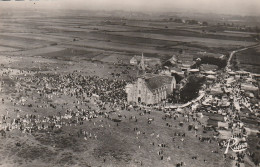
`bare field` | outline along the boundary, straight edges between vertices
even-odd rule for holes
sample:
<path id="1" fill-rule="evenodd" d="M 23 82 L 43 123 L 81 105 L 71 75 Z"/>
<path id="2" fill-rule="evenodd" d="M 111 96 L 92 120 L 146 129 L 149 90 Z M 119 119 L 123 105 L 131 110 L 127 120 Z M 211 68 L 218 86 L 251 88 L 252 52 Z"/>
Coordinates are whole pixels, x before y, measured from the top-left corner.
<path id="1" fill-rule="evenodd" d="M 237 63 L 239 68 L 255 73 L 260 73 L 260 46 L 259 46 L 255 48 L 251 48 L 241 52 L 237 54 L 236 54 L 235 58 L 234 58 Z"/>
<path id="2" fill-rule="evenodd" d="M 86 15 L 76 16 L 75 13 L 59 13 L 49 14 L 42 12 L 32 17 L 29 13 L 25 13 L 24 17 L 20 16 L 13 22 L 3 17 L 1 19 L 2 33 L 0 33 L 1 38 L 0 43 L 2 47 L 2 51 L 10 52 L 14 54 L 15 48 L 24 50 L 49 46 L 54 44 L 62 48 L 74 47 L 94 49 L 98 52 L 117 52 L 129 55 L 139 54 L 143 52 L 148 55 L 152 55 L 157 57 L 175 54 L 182 48 L 188 51 L 206 51 L 216 53 L 226 53 L 233 49 L 253 44 L 254 40 L 249 34 L 241 33 L 220 31 L 215 33 L 203 33 L 201 29 L 207 29 L 207 26 L 195 25 L 190 25 L 157 19 L 151 20 L 145 20 L 129 19 L 117 17 L 106 17 Z M 3 47 L 14 47 L 14 51 Z"/>
<path id="3" fill-rule="evenodd" d="M 203 45 L 205 45 L 211 47 L 220 47 L 227 46 L 231 47 L 238 46 L 248 46 L 254 44 L 253 42 L 238 41 L 226 40 L 210 38 L 202 38 L 194 37 L 180 36 L 166 35 L 147 33 L 136 33 L 138 32 L 132 33 L 127 32 L 121 33 L 123 32 L 121 32 L 113 33 L 113 34 L 123 36 L 129 37 L 127 36 L 134 37 L 142 37 L 150 39 L 161 40 L 175 41 L 186 42 L 195 42 L 200 43 Z M 112 34 L 111 32 L 110 34 Z"/>
<path id="4" fill-rule="evenodd" d="M 0 46 L 0 52 L 11 52 L 19 50 L 19 48 L 15 48 L 7 46 Z"/>

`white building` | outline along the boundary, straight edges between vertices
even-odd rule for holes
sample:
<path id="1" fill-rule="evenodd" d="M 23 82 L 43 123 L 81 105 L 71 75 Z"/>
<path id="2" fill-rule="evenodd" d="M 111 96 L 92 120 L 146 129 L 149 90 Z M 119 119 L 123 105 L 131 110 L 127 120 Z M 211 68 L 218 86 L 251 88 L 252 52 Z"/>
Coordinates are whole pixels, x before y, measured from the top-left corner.
<path id="1" fill-rule="evenodd" d="M 176 87 L 176 82 L 175 78 L 171 76 L 151 75 L 146 74 L 146 75 L 140 77 L 133 83 L 126 86 L 127 99 L 128 103 L 133 102 L 138 103 L 153 104 L 157 104 L 159 103 L 166 98 L 168 94 L 171 94 Z"/>

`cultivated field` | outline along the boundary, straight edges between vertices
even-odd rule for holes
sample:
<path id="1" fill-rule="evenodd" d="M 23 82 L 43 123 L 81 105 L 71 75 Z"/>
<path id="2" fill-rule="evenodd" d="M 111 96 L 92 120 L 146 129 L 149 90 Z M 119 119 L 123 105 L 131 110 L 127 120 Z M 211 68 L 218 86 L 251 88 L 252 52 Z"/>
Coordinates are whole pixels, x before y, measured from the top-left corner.
<path id="1" fill-rule="evenodd" d="M 260 46 L 257 46 L 259 47 L 249 49 L 245 51 L 241 52 L 237 54 L 236 55 L 234 59 L 237 61 L 237 66 L 241 69 L 255 73 L 260 73 Z"/>
<path id="2" fill-rule="evenodd" d="M 91 57 L 96 55 L 103 54 L 107 55 L 112 54 L 119 54 L 123 56 L 127 56 L 140 55 L 143 51 L 146 56 L 157 56 L 155 57 L 170 56 L 173 54 L 178 54 L 182 48 L 186 53 L 203 52 L 227 54 L 230 50 L 254 44 L 256 42 L 251 33 L 241 33 L 234 31 L 226 31 L 223 27 L 215 32 L 208 31 L 214 29 L 216 25 L 203 26 L 201 25 L 192 25 L 163 20 L 161 17 L 153 17 L 153 19 L 142 19 L 142 17 L 134 16 L 130 18 L 104 14 L 102 18 L 102 13 L 85 12 L 79 15 L 73 11 L 69 12 L 55 11 L 50 12 L 44 11 L 40 11 L 32 17 L 30 11 L 10 11 L 8 16 L 4 12 L 0 13 L 1 17 L 0 44 L 0 51 L 5 54 L 16 55 L 24 52 L 24 56 L 32 56 L 41 54 L 36 49 L 43 48 L 44 52 L 50 47 L 55 47 L 67 49 L 74 48 L 87 50 L 91 51 Z M 79 56 L 86 55 L 88 58 L 90 53 L 86 53 Z"/>

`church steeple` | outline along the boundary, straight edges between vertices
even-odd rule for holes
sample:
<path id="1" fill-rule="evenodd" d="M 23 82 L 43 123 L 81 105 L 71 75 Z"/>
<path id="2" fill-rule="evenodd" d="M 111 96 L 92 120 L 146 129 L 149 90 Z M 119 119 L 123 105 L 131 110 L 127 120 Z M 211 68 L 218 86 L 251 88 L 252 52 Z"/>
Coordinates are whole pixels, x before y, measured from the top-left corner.
<path id="1" fill-rule="evenodd" d="M 141 62 L 140 60 L 139 66 L 140 70 L 145 70 L 144 57 L 142 52 Z"/>
<path id="2" fill-rule="evenodd" d="M 137 76 L 139 76 L 145 74 L 145 66 L 143 52 L 141 58 L 139 65 L 138 63 L 138 67 Z"/>

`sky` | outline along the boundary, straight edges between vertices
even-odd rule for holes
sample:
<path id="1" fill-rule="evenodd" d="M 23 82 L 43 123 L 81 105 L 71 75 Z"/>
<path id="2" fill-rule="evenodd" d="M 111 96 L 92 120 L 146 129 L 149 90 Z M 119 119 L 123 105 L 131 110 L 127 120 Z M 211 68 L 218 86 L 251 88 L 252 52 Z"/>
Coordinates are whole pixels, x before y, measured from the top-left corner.
<path id="1" fill-rule="evenodd" d="M 260 15 L 260 0 L 35 0 L 31 1 L 29 0 L 25 0 L 24 2 L 12 0 L 8 2 L 9 1 L 0 0 L 0 9 L 3 8 L 46 8 L 59 10 L 60 9 L 75 9 L 112 10 L 140 11 L 147 12 L 174 12 L 176 9 L 186 11 L 206 12 L 215 13 L 228 14 L 251 15 Z"/>

